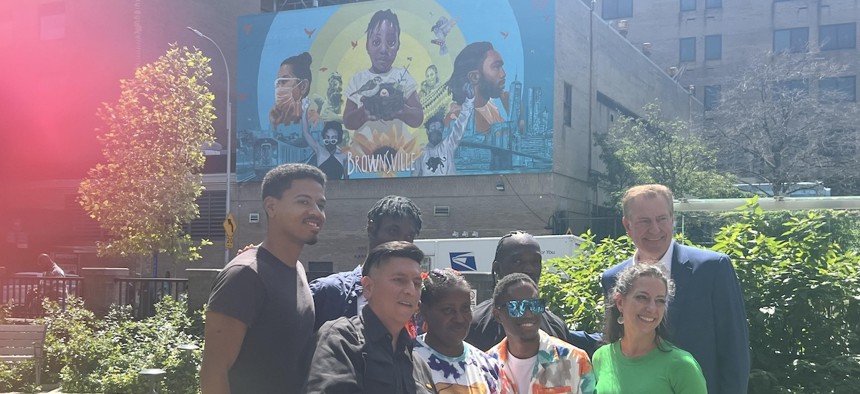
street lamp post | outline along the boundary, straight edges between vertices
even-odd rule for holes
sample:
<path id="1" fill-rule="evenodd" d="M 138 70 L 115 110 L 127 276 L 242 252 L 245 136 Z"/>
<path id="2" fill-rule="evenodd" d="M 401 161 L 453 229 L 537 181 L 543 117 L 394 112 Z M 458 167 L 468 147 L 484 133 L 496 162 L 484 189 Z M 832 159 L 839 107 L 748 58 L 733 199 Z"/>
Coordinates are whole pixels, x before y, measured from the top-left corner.
<path id="1" fill-rule="evenodd" d="M 201 32 L 189 26 L 186 28 L 195 34 L 211 42 L 219 52 L 224 63 L 227 82 L 227 110 L 226 119 L 227 141 L 227 153 L 226 180 L 226 207 L 225 218 L 229 217 L 231 206 L 231 181 L 230 177 L 232 162 L 232 100 L 230 94 L 230 77 L 228 64 L 223 52 L 219 45 L 212 39 Z M 225 246 L 225 264 L 230 262 L 230 253 L 229 248 Z"/>

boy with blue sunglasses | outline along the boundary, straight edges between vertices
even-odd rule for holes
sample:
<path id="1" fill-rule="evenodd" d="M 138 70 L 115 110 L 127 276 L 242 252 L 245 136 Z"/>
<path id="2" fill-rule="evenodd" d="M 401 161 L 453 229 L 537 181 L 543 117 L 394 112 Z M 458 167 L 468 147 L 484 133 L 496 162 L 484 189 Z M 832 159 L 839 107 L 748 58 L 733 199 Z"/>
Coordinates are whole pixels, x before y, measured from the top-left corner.
<path id="1" fill-rule="evenodd" d="M 504 277 L 498 282 L 493 295 L 493 317 L 504 329 L 507 335 L 500 343 L 488 351 L 489 355 L 499 360 L 502 365 L 500 376 L 501 393 L 531 394 L 546 392 L 559 392 L 583 394 L 594 394 L 595 380 L 590 361 L 585 351 L 549 335 L 540 329 L 540 318 L 546 307 L 535 282 L 527 275 L 520 273 L 514 273 Z"/>

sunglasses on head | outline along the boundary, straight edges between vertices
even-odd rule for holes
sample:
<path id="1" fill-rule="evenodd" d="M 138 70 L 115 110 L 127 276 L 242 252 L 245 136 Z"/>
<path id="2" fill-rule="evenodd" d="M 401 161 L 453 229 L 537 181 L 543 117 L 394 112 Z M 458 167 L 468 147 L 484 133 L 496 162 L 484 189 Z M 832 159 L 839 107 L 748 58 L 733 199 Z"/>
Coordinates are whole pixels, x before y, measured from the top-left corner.
<path id="1" fill-rule="evenodd" d="M 528 299 L 524 300 L 515 300 L 509 301 L 503 305 L 498 307 L 500 309 L 506 306 L 508 314 L 512 317 L 518 318 L 524 315 L 526 308 L 530 309 L 533 314 L 542 314 L 546 308 L 546 303 L 544 299 Z"/>

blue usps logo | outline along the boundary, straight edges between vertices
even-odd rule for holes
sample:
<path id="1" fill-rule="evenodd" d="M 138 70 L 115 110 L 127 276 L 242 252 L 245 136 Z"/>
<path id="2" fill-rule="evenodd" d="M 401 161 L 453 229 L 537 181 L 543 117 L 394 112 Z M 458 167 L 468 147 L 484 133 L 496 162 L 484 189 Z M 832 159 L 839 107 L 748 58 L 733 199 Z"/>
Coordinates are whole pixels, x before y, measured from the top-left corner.
<path id="1" fill-rule="evenodd" d="M 451 268 L 458 271 L 477 271 L 476 262 L 475 256 L 470 252 L 450 252 Z"/>

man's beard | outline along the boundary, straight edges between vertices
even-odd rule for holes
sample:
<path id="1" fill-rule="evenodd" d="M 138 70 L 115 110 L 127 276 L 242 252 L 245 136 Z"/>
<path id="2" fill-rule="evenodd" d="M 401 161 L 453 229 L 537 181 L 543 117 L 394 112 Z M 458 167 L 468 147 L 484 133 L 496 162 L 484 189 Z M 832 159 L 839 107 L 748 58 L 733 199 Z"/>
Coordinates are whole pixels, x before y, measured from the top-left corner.
<path id="1" fill-rule="evenodd" d="M 502 88 L 500 88 L 498 84 L 494 84 L 482 76 L 478 83 L 478 90 L 482 97 L 489 98 L 499 98 L 502 92 Z"/>

